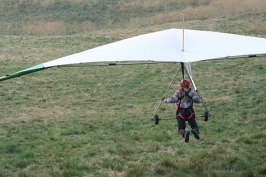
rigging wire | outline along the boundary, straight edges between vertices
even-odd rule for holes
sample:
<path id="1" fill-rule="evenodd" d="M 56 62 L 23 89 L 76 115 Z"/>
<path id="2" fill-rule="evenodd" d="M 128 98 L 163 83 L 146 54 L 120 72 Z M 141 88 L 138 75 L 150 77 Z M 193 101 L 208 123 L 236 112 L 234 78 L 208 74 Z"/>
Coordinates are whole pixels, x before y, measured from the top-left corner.
<path id="1" fill-rule="evenodd" d="M 174 77 L 170 83 L 166 91 L 165 92 L 163 97 L 165 97 L 170 88 L 172 84 L 176 78 L 181 68 L 181 66 L 177 71 Z M 153 115 L 151 119 L 153 120 L 153 118 L 157 113 L 159 109 L 159 108 L 161 105 L 163 101 L 164 100 L 161 100 L 158 106 Z"/>

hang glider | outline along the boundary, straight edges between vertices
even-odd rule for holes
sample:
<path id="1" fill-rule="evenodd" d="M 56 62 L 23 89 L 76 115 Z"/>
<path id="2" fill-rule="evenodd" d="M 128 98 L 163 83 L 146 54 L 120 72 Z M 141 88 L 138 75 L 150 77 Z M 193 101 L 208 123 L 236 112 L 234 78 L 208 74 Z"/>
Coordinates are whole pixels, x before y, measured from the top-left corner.
<path id="1" fill-rule="evenodd" d="M 81 66 L 85 64 L 94 65 L 124 65 L 133 64 L 174 63 L 179 62 L 185 64 L 186 70 L 189 76 L 192 78 L 191 68 L 190 63 L 205 60 L 220 59 L 235 58 L 266 56 L 266 38 L 262 38 L 223 33 L 207 31 L 176 29 L 169 29 L 167 30 L 141 35 L 105 45 L 67 56 L 51 61 L 47 62 L 10 74 L 0 77 L 0 82 L 9 79 L 53 67 L 60 67 Z"/>

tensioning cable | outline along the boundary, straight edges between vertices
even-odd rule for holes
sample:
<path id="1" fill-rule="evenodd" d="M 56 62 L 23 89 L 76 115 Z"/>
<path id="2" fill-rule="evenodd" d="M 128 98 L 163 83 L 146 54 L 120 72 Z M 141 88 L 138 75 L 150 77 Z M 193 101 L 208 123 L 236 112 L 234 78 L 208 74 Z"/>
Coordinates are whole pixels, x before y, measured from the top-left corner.
<path id="1" fill-rule="evenodd" d="M 165 97 L 172 84 L 176 78 L 178 73 L 179 73 L 179 72 L 181 68 L 181 66 L 177 71 L 177 72 L 174 77 L 170 84 L 169 85 L 169 86 L 166 91 L 163 97 Z M 152 121 L 153 119 L 153 118 L 157 113 L 159 109 L 159 108 L 161 105 L 163 101 L 164 100 L 161 100 L 158 106 L 151 119 Z"/>

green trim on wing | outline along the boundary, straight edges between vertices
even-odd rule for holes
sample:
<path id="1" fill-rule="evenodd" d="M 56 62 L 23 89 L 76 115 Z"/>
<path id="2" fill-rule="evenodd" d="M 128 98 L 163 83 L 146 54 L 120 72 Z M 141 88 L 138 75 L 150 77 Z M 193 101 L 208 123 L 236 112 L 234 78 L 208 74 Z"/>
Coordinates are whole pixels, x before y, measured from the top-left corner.
<path id="1" fill-rule="evenodd" d="M 43 64 L 39 64 L 39 65 L 34 66 L 20 71 L 7 75 L 0 77 L 0 82 L 6 80 L 17 77 L 21 77 L 20 76 L 28 74 L 42 70 L 46 69 L 48 68 L 45 68 Z"/>

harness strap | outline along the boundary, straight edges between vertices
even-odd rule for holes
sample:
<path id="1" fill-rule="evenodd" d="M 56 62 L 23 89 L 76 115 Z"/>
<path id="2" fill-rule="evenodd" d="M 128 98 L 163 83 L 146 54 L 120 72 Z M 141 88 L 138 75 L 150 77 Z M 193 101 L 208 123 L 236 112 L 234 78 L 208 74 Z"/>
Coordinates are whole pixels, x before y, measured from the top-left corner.
<path id="1" fill-rule="evenodd" d="M 184 96 L 180 98 L 179 97 L 178 103 L 175 103 L 175 107 L 177 111 L 178 116 L 183 119 L 186 120 L 188 120 L 192 118 L 195 113 L 194 114 L 193 104 L 193 100 L 191 96 L 190 97 L 188 93 L 192 90 L 190 88 L 187 92 L 183 90 L 185 89 L 181 88 L 177 89 L 184 92 L 185 92 L 185 96 L 186 96 L 190 99 L 192 100 L 192 105 L 188 108 L 191 112 L 189 116 L 188 117 L 184 117 L 179 111 L 180 107 L 179 106 L 181 102 L 181 101 Z"/>
<path id="2" fill-rule="evenodd" d="M 185 120 L 188 120 L 192 118 L 194 114 L 195 113 L 191 113 L 189 117 L 187 118 L 185 118 L 181 113 L 177 114 L 179 115 L 179 117 Z"/>
<path id="3" fill-rule="evenodd" d="M 185 92 L 185 94 L 188 98 L 192 100 L 192 105 L 191 106 L 193 111 L 193 98 L 191 96 L 190 97 L 188 93 L 192 90 L 190 88 L 186 93 L 183 88 L 179 88 L 178 90 Z M 183 96 L 180 98 L 178 98 L 178 105 L 176 101 L 175 106 L 175 107 L 178 112 L 179 112 L 179 106 L 181 102 L 182 98 L 183 98 L 185 97 Z"/>

